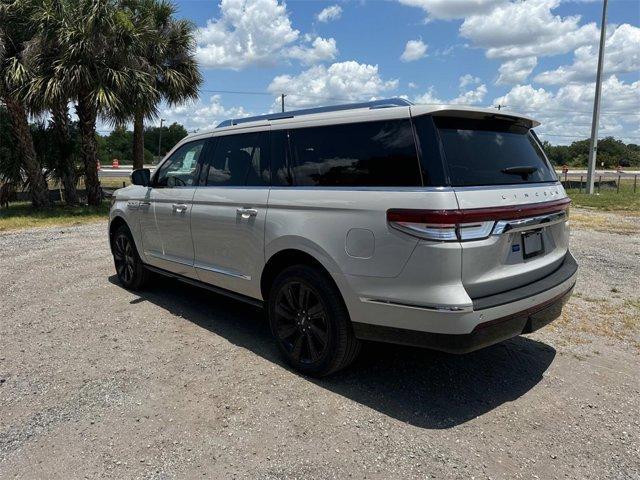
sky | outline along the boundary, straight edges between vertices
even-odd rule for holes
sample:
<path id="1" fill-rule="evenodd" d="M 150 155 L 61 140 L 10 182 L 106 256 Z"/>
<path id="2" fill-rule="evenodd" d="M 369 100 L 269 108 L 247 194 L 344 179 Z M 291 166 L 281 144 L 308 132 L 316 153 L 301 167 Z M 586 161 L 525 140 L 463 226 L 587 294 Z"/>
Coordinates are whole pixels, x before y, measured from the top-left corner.
<path id="1" fill-rule="evenodd" d="M 602 9 L 602 1 L 520 0 L 377 0 L 332 1 L 230 0 L 177 0 L 178 16 L 192 20 L 197 27 L 196 55 L 204 76 L 199 101 L 163 109 L 161 117 L 170 123 L 176 121 L 193 131 L 211 128 L 224 119 L 279 111 L 281 93 L 286 94 L 285 107 L 291 109 L 401 96 L 416 103 L 472 105 L 486 107 L 504 106 L 505 110 L 527 114 L 542 122 L 537 134 L 557 145 L 589 137 Z M 611 135 L 640 144 L 640 0 L 610 0 L 608 10 L 600 137 Z"/>

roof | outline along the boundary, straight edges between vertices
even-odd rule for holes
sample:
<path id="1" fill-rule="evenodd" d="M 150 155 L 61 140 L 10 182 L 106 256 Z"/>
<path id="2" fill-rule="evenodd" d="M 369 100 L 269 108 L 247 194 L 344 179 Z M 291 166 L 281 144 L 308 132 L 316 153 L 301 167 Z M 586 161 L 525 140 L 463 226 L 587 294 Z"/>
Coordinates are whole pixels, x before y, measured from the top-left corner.
<path id="1" fill-rule="evenodd" d="M 216 128 L 221 128 L 239 124 L 268 120 L 274 120 L 292 118 L 307 115 L 358 109 L 370 109 L 387 108 L 401 106 L 409 106 L 413 104 L 409 101 L 401 98 L 392 98 L 390 99 L 379 100 L 373 101 L 320 107 L 283 112 L 279 112 L 256 116 L 233 119 L 226 120 L 218 124 Z"/>
<path id="2" fill-rule="evenodd" d="M 527 116 L 513 112 L 499 111 L 495 109 L 456 105 L 415 105 L 407 100 L 399 98 L 321 107 L 285 112 L 280 112 L 237 119 L 229 119 L 222 122 L 212 130 L 199 132 L 195 136 L 219 131 L 219 129 L 226 131 L 245 128 L 298 123 L 310 124 L 330 120 L 339 123 L 358 121 L 371 117 L 376 119 L 389 118 L 397 118 L 406 116 L 410 109 L 411 116 L 429 114 L 443 116 L 457 116 L 475 118 L 483 118 L 489 115 L 494 118 L 502 118 L 523 121 L 530 128 L 538 126 L 539 122 Z"/>

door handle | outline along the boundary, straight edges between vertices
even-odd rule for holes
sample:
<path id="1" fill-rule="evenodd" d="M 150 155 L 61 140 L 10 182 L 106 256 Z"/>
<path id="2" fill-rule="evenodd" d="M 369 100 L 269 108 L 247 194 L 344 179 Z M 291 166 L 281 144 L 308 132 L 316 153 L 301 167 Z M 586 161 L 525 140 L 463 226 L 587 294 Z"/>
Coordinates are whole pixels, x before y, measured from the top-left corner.
<path id="1" fill-rule="evenodd" d="M 186 204 L 173 204 L 172 206 L 173 212 L 178 213 L 185 213 L 187 209 L 188 208 Z"/>
<path id="2" fill-rule="evenodd" d="M 240 207 L 242 208 L 237 208 L 237 214 L 238 214 L 242 216 L 242 218 L 248 218 L 257 216 L 258 212 L 257 209 Z"/>
<path id="3" fill-rule="evenodd" d="M 139 201 L 139 206 L 143 207 L 150 206 L 151 204 L 151 202 L 145 201 L 141 201 L 140 203 Z"/>

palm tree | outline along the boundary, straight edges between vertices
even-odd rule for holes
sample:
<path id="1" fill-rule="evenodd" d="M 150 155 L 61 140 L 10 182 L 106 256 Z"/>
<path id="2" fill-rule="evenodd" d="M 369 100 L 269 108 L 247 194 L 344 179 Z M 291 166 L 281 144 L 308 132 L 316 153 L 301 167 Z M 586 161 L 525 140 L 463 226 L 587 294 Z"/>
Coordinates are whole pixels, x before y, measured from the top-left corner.
<path id="1" fill-rule="evenodd" d="M 10 118 L 12 133 L 19 148 L 22 159 L 21 165 L 26 177 L 33 206 L 37 208 L 50 207 L 51 203 L 46 180 L 40 163 L 37 158 L 29 126 L 27 110 L 19 94 L 20 89 L 28 82 L 28 74 L 23 62 L 23 48 L 33 32 L 28 20 L 29 16 L 28 8 L 20 2 L 8 0 L 0 0 L 0 98 L 4 104 Z"/>
<path id="2" fill-rule="evenodd" d="M 160 97 L 151 80 L 151 76 L 140 64 L 139 60 L 144 50 L 144 40 L 149 33 L 134 23 L 131 12 L 123 8 L 118 0 L 47 0 L 39 2 L 42 6 L 35 15 L 38 24 L 46 27 L 50 34 L 56 38 L 57 45 L 56 56 L 46 58 L 50 63 L 50 68 L 36 68 L 32 94 L 36 96 L 41 95 L 44 105 L 59 105 L 70 100 L 75 102 L 80 134 L 80 152 L 84 165 L 88 204 L 97 205 L 101 202 L 101 191 L 97 171 L 98 157 L 97 153 L 96 124 L 98 118 L 123 118 L 130 109 L 131 92 L 137 92 L 133 99 L 145 97 L 148 102 L 158 102 Z"/>
<path id="3" fill-rule="evenodd" d="M 37 3 L 32 0 L 34 7 L 31 14 L 31 19 L 35 26 L 35 33 L 25 49 L 25 63 L 32 73 L 30 82 L 23 91 L 23 96 L 29 108 L 33 113 L 40 114 L 50 111 L 52 128 L 55 132 L 56 153 L 55 166 L 52 172 L 63 185 L 65 202 L 71 205 L 78 203 L 76 170 L 73 152 L 73 144 L 69 128 L 70 119 L 68 105 L 69 99 L 73 96 L 68 92 L 59 92 L 54 95 L 48 95 L 45 90 L 49 85 L 46 80 L 53 76 L 53 61 L 61 55 L 61 46 L 56 34 L 55 25 L 51 20 L 56 17 L 50 14 L 60 7 L 61 3 L 55 0 L 45 0 Z"/>
<path id="4" fill-rule="evenodd" d="M 174 19 L 176 8 L 169 0 L 123 0 L 123 6 L 130 11 L 137 27 L 142 31 L 146 31 L 144 49 L 139 60 L 141 68 L 148 72 L 152 82 L 151 87 L 159 92 L 164 100 L 172 106 L 197 97 L 202 78 L 194 54 L 195 45 L 194 26 L 190 21 Z M 134 90 L 129 98 L 136 99 L 130 103 L 132 108 L 128 119 L 133 119 L 133 160 L 134 168 L 142 168 L 144 160 L 144 120 L 156 117 L 157 113 L 158 103 L 144 94 L 144 89 L 148 86 L 134 85 Z"/>

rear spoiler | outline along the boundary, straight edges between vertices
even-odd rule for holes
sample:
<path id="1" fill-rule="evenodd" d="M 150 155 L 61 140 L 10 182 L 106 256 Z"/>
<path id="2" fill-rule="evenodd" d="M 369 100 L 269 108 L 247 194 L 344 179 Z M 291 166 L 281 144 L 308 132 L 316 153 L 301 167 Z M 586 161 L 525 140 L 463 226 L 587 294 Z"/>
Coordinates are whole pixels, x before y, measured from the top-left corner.
<path id="1" fill-rule="evenodd" d="M 440 116 L 464 118 L 479 119 L 490 119 L 508 121 L 520 124 L 530 129 L 539 126 L 540 122 L 521 114 L 513 113 L 506 113 L 492 109 L 470 107 L 458 106 L 441 106 L 436 108 L 418 105 L 410 107 L 413 116 L 425 114 L 429 114 L 433 116 Z"/>

